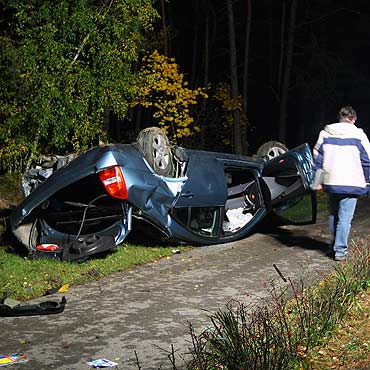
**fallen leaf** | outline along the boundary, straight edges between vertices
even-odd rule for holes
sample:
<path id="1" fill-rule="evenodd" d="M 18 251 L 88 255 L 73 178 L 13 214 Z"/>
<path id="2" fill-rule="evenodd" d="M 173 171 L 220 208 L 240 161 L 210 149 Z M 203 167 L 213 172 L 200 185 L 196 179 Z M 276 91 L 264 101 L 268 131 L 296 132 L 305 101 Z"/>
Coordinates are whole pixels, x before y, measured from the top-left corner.
<path id="1" fill-rule="evenodd" d="M 65 284 L 61 286 L 58 290 L 58 292 L 63 293 L 64 293 L 68 292 L 69 288 L 69 284 Z"/>

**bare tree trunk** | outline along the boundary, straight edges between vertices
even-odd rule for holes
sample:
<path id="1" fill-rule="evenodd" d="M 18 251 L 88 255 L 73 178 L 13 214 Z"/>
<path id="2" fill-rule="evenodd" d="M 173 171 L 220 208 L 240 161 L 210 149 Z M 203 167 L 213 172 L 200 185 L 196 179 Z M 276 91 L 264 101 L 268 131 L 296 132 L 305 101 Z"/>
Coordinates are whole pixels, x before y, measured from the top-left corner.
<path id="1" fill-rule="evenodd" d="M 193 48 L 192 59 L 191 78 L 191 86 L 194 87 L 198 85 L 197 81 L 198 79 L 197 69 L 198 61 L 198 24 L 196 23 L 194 30 Z"/>
<path id="2" fill-rule="evenodd" d="M 251 4 L 251 0 L 246 0 L 247 2 L 246 28 L 245 48 L 244 59 L 243 85 L 243 111 L 246 115 L 247 112 L 248 94 L 248 82 L 249 60 L 250 41 L 251 21 L 251 10 L 252 12 Z"/>
<path id="3" fill-rule="evenodd" d="M 106 105 L 104 109 L 103 120 L 103 125 L 104 129 L 107 134 L 108 138 L 109 137 L 112 135 L 112 131 L 115 129 L 112 130 L 110 118 L 111 109 L 107 106 Z"/>
<path id="4" fill-rule="evenodd" d="M 204 50 L 204 72 L 203 85 L 204 87 L 208 85 L 209 79 L 209 15 L 206 16 L 205 27 Z M 203 121 L 204 114 L 206 110 L 206 103 L 204 97 L 202 103 L 201 108 L 201 117 L 202 121 L 200 123 L 201 127 L 202 125 L 201 134 L 201 148 L 203 149 L 205 148 L 206 136 L 206 127 L 204 127 L 205 120 Z"/>
<path id="5" fill-rule="evenodd" d="M 250 39 L 251 25 L 251 17 L 252 7 L 251 0 L 247 0 L 247 6 L 246 25 L 245 46 L 244 61 L 243 84 L 243 112 L 246 118 L 247 116 L 248 94 L 248 84 L 249 62 Z M 248 140 L 246 127 L 243 131 L 243 141 L 245 144 L 245 148 L 248 152 Z"/>
<path id="6" fill-rule="evenodd" d="M 168 41 L 167 24 L 166 19 L 165 0 L 160 0 L 161 9 L 162 27 L 163 33 L 164 51 L 164 55 L 169 56 Z"/>
<path id="7" fill-rule="evenodd" d="M 286 46 L 285 37 L 286 13 L 286 1 L 284 0 L 282 3 L 282 14 L 281 18 L 280 39 L 280 53 L 278 69 L 277 91 L 277 92 L 280 98 L 281 95 L 282 87 L 282 79 L 284 62 L 285 52 L 285 44 Z"/>
<path id="8" fill-rule="evenodd" d="M 279 125 L 279 140 L 286 143 L 287 133 L 287 109 L 289 92 L 290 80 L 293 58 L 294 42 L 295 30 L 296 18 L 297 0 L 291 0 L 290 19 L 288 31 L 288 37 L 286 57 L 286 61 L 284 70 L 282 86 L 281 93 L 280 110 Z"/>
<path id="9" fill-rule="evenodd" d="M 136 107 L 135 125 L 135 129 L 136 133 L 140 133 L 138 132 L 143 128 L 142 123 L 142 108 L 140 105 Z"/>
<path id="10" fill-rule="evenodd" d="M 206 17 L 205 28 L 205 34 L 204 53 L 204 73 L 203 86 L 205 86 L 208 84 L 209 80 L 209 16 Z"/>
<path id="11" fill-rule="evenodd" d="M 231 84 L 231 94 L 233 98 L 239 96 L 238 80 L 237 65 L 237 56 L 235 34 L 235 27 L 232 0 L 226 0 L 228 21 L 229 37 L 230 62 Z M 241 135 L 240 112 L 239 110 L 234 110 L 233 115 L 233 134 L 234 152 L 237 154 L 242 154 L 243 150 L 242 140 Z"/>

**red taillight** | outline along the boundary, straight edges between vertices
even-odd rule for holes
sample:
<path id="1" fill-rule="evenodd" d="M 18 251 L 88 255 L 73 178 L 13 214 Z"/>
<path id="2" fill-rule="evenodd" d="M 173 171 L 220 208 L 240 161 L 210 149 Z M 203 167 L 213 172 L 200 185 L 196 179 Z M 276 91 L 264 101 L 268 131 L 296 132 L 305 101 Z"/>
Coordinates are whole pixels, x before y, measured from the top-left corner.
<path id="1" fill-rule="evenodd" d="M 50 252 L 54 251 L 59 250 L 59 246 L 55 244 L 40 244 L 36 246 L 36 249 L 39 251 L 45 251 Z"/>
<path id="2" fill-rule="evenodd" d="M 106 169 L 99 173 L 99 177 L 109 195 L 116 198 L 123 199 L 128 199 L 128 193 L 127 189 L 122 172 L 120 165 L 115 167 L 111 167 Z"/>

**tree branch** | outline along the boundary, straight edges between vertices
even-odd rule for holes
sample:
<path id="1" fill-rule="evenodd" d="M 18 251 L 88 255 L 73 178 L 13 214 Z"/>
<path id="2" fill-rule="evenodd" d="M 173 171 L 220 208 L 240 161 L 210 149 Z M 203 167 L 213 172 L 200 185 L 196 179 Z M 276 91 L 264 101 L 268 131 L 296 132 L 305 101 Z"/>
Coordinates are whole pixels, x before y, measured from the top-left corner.
<path id="1" fill-rule="evenodd" d="M 71 63 L 70 62 L 70 67 L 72 67 L 74 63 L 75 63 L 81 52 L 83 48 L 87 42 L 91 34 L 91 31 L 84 39 L 81 44 L 78 50 Z M 103 4 L 99 11 L 98 16 L 96 17 L 96 21 L 97 20 L 101 13 L 103 9 L 104 5 Z M 114 0 L 111 0 L 107 10 L 106 13 L 107 15 L 107 13 L 110 9 Z"/>

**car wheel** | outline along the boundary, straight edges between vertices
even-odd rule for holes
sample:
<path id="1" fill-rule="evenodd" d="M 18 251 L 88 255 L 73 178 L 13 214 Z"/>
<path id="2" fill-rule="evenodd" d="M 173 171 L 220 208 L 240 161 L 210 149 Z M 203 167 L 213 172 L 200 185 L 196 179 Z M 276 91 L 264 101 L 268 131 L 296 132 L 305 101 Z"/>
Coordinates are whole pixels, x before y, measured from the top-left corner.
<path id="1" fill-rule="evenodd" d="M 169 177 L 173 177 L 174 173 L 174 168 L 173 164 L 171 148 L 167 135 L 158 127 L 150 127 L 140 131 L 137 140 L 143 152 L 146 159 L 155 172 L 163 176 Z"/>
<path id="2" fill-rule="evenodd" d="M 264 157 L 270 160 L 288 151 L 288 148 L 283 144 L 277 141 L 269 141 L 260 146 L 258 150 L 257 151 L 257 156 L 262 157 Z"/>

